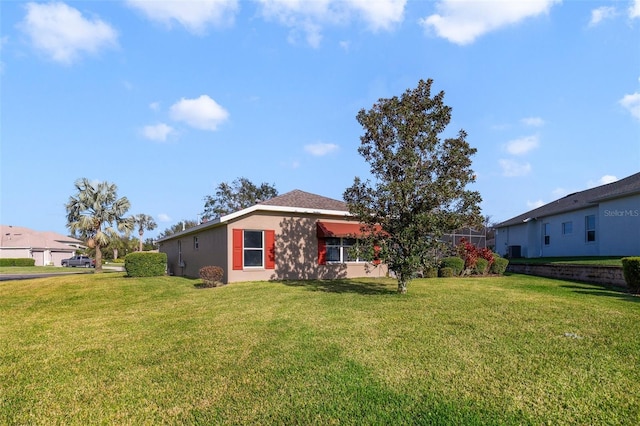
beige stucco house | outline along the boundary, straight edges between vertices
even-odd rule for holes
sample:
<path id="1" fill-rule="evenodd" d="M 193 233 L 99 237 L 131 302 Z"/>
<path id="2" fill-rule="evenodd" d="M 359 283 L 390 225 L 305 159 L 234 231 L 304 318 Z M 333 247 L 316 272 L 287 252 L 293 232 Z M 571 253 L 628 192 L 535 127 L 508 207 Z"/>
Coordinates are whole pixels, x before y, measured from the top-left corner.
<path id="1" fill-rule="evenodd" d="M 352 257 L 349 248 L 361 233 L 360 224 L 352 220 L 344 202 L 298 190 L 295 190 L 253 206 L 221 217 L 159 240 L 159 251 L 167 254 L 169 274 L 198 278 L 200 268 L 204 266 L 221 266 L 224 270 L 223 281 L 227 283 L 245 281 L 315 279 L 329 279 L 384 276 L 388 273 L 385 265 L 373 265 L 365 260 Z"/>
<path id="2" fill-rule="evenodd" d="M 82 241 L 53 232 L 47 231 L 42 232 L 23 227 L 6 225 L 0 225 L 0 258 L 34 258 L 36 266 L 61 266 L 61 260 L 75 255 L 76 251 L 84 247 Z"/>

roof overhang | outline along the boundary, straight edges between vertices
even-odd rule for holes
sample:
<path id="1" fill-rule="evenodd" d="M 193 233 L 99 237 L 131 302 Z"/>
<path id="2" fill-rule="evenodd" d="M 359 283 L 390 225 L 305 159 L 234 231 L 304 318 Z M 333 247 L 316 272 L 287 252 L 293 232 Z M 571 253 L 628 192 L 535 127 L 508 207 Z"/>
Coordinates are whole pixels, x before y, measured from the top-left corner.
<path id="1" fill-rule="evenodd" d="M 162 239 L 158 240 L 158 242 L 166 241 L 180 236 L 194 233 L 206 229 L 213 228 L 224 225 L 244 216 L 258 212 L 268 212 L 292 215 L 300 215 L 307 214 L 311 215 L 332 216 L 343 218 L 347 218 L 353 215 L 347 211 L 318 209 L 291 207 L 282 206 L 262 205 L 258 204 L 242 210 L 226 215 L 174 234 Z M 357 228 L 361 225 L 356 224 Z"/>

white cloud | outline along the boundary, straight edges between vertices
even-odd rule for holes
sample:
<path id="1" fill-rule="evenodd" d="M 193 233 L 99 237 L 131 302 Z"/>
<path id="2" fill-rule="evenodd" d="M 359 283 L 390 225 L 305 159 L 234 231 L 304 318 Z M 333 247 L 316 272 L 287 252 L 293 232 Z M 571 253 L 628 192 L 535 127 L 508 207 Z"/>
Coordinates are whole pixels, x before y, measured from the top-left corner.
<path id="1" fill-rule="evenodd" d="M 157 216 L 158 221 L 161 222 L 169 222 L 171 221 L 171 217 L 168 215 L 164 213 L 159 213 Z"/>
<path id="2" fill-rule="evenodd" d="M 526 205 L 527 203 L 528 208 L 533 209 L 543 206 L 545 204 L 546 204 L 543 200 L 539 199 L 535 201 L 531 201 L 527 200 Z"/>
<path id="3" fill-rule="evenodd" d="M 539 146 L 539 141 L 538 136 L 534 135 L 516 139 L 508 142 L 506 146 L 506 150 L 513 155 L 523 155 L 536 148 Z"/>
<path id="4" fill-rule="evenodd" d="M 162 1 L 136 0 L 128 0 L 127 3 L 132 7 L 142 12 L 148 19 L 165 25 L 170 28 L 176 22 L 184 27 L 190 32 L 196 34 L 204 34 L 208 26 L 214 26 L 218 27 L 231 25 L 238 10 L 238 0 L 209 0 L 187 1 L 170 0 Z"/>
<path id="5" fill-rule="evenodd" d="M 640 92 L 636 92 L 634 93 L 625 95 L 619 102 L 622 106 L 630 112 L 632 116 L 639 120 L 640 120 Z"/>
<path id="6" fill-rule="evenodd" d="M 552 195 L 557 199 L 569 194 L 569 191 L 561 187 L 558 187 L 552 191 Z"/>
<path id="7" fill-rule="evenodd" d="M 346 2 L 352 8 L 363 15 L 365 21 L 374 31 L 381 30 L 391 30 L 397 24 L 402 22 L 406 0 L 379 0 L 375 1 L 365 0 L 347 0 Z"/>
<path id="8" fill-rule="evenodd" d="M 314 144 L 305 145 L 304 150 L 315 156 L 323 156 L 337 150 L 338 149 L 338 145 L 330 143 L 318 143 Z"/>
<path id="9" fill-rule="evenodd" d="M 640 18 L 640 0 L 635 0 L 632 4 L 629 9 L 629 14 L 630 18 Z"/>
<path id="10" fill-rule="evenodd" d="M 527 117 L 520 120 L 522 121 L 520 122 L 527 126 L 535 127 L 539 127 L 544 126 L 545 122 L 542 118 L 538 117 Z"/>
<path id="11" fill-rule="evenodd" d="M 318 47 L 322 39 L 322 30 L 324 26 L 344 24 L 354 17 L 360 17 L 372 31 L 385 30 L 391 30 L 403 20 L 406 0 L 316 0 L 312 1 L 296 0 L 256 0 L 261 6 L 261 13 L 265 19 L 275 21 L 291 29 L 288 38 L 289 42 L 296 43 L 301 36 L 305 39 L 306 43 L 313 47 Z"/>
<path id="12" fill-rule="evenodd" d="M 0 37 L 0 53 L 2 50 L 4 45 L 8 43 L 9 41 L 9 37 L 7 36 L 2 36 L 4 37 Z M 4 62 L 2 61 L 0 61 L 0 74 L 2 74 L 4 70 Z"/>
<path id="13" fill-rule="evenodd" d="M 503 176 L 510 177 L 514 177 L 527 175 L 531 170 L 531 165 L 528 163 L 520 163 L 516 161 L 508 159 L 500 159 L 499 164 L 502 169 Z"/>
<path id="14" fill-rule="evenodd" d="M 173 128 L 164 123 L 159 123 L 155 125 L 148 125 L 143 128 L 142 133 L 145 138 L 156 141 L 166 141 L 167 137 L 174 132 Z"/>
<path id="15" fill-rule="evenodd" d="M 149 104 L 149 108 L 154 111 L 158 111 L 160 108 L 160 103 L 158 102 L 153 102 Z"/>
<path id="16" fill-rule="evenodd" d="M 615 7 L 610 7 L 604 6 L 599 8 L 591 10 L 591 19 L 588 26 L 592 27 L 597 25 L 601 22 L 606 19 L 610 19 L 616 16 L 617 13 Z"/>
<path id="17" fill-rule="evenodd" d="M 216 131 L 217 127 L 228 119 L 229 113 L 213 99 L 206 95 L 202 95 L 198 98 L 194 99 L 187 99 L 183 98 L 170 107 L 170 112 L 171 118 L 177 121 L 182 121 L 195 128 L 205 130 Z"/>
<path id="18" fill-rule="evenodd" d="M 603 185 L 607 184 L 612 183 L 618 180 L 618 179 L 616 176 L 612 175 L 605 175 L 601 177 L 597 182 L 598 185 Z"/>
<path id="19" fill-rule="evenodd" d="M 437 13 L 420 20 L 420 24 L 427 30 L 433 29 L 438 36 L 446 39 L 455 44 L 464 45 L 472 43 L 479 37 L 487 33 L 519 22 L 528 18 L 548 13 L 553 5 L 562 1 L 560 0 L 537 0 L 519 1 L 505 0 L 483 1 L 453 0 L 440 0 L 436 5 Z"/>
<path id="20" fill-rule="evenodd" d="M 596 180 L 597 181 L 589 180 L 586 185 L 590 188 L 591 188 L 608 184 L 617 181 L 618 179 L 616 176 L 612 175 L 603 175 L 603 176 Z"/>
<path id="21" fill-rule="evenodd" d="M 55 3 L 26 3 L 27 15 L 19 26 L 30 38 L 33 45 L 57 62 L 65 64 L 70 64 L 79 58 L 82 53 L 94 54 L 104 48 L 115 46 L 117 42 L 117 32 L 108 24 L 97 18 L 85 18 L 80 11 L 65 4 Z"/>

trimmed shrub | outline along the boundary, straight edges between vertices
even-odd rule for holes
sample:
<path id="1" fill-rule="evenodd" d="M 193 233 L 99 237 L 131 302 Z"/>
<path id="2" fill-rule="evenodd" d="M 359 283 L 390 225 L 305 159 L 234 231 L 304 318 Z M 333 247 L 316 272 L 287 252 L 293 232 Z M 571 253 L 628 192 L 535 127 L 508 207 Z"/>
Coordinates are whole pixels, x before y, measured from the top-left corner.
<path id="1" fill-rule="evenodd" d="M 199 275 L 203 282 L 203 287 L 216 287 L 222 284 L 222 279 L 224 275 L 224 269 L 218 266 L 206 266 L 199 269 Z"/>
<path id="2" fill-rule="evenodd" d="M 166 253 L 140 252 L 134 252 L 125 256 L 125 269 L 129 277 L 139 277 L 160 276 L 165 275 L 167 266 L 167 257 Z"/>
<path id="3" fill-rule="evenodd" d="M 426 278 L 433 278 L 438 277 L 438 269 L 434 267 L 428 267 L 423 270 L 423 277 Z"/>
<path id="4" fill-rule="evenodd" d="M 449 277 L 453 277 L 454 275 L 454 269 L 450 267 L 443 267 L 439 269 L 438 274 L 439 277 L 444 277 L 442 278 Z"/>
<path id="5" fill-rule="evenodd" d="M 504 274 L 509 263 L 509 260 L 500 256 L 496 254 L 494 254 L 494 261 L 490 266 L 490 270 L 489 268 L 490 273 L 495 274 L 502 275 Z"/>
<path id="6" fill-rule="evenodd" d="M 482 258 L 477 258 L 474 273 L 479 274 L 477 275 L 482 275 L 486 274 L 489 267 L 489 263 L 486 259 Z"/>
<path id="7" fill-rule="evenodd" d="M 464 269 L 465 265 L 465 261 L 459 257 L 446 257 L 441 260 L 440 265 L 440 269 L 445 268 L 451 268 L 454 276 L 460 275 Z"/>
<path id="8" fill-rule="evenodd" d="M 626 257 L 621 259 L 622 263 L 624 277 L 627 284 L 630 292 L 635 293 L 640 293 L 640 257 Z"/>
<path id="9" fill-rule="evenodd" d="M 35 266 L 35 259 L 31 258 L 4 258 L 0 259 L 0 266 L 14 267 L 19 266 Z"/>

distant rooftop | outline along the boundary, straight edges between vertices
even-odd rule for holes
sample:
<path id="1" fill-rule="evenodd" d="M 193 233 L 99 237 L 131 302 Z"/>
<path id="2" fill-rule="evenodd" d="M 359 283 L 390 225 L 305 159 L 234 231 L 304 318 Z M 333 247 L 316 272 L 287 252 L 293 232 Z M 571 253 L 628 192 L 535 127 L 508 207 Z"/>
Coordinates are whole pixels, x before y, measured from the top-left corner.
<path id="1" fill-rule="evenodd" d="M 342 201 L 302 191 L 297 189 L 257 204 L 259 205 L 276 206 L 300 208 L 326 210 L 348 211 L 347 205 Z"/>
<path id="2" fill-rule="evenodd" d="M 535 219 L 590 207 L 602 201 L 640 193 L 640 172 L 614 182 L 571 194 L 532 210 L 526 212 L 496 225 L 496 227 L 501 227 L 519 224 L 523 223 L 526 219 Z"/>
<path id="3" fill-rule="evenodd" d="M 84 243 L 77 239 L 57 233 L 49 231 L 38 231 L 25 227 L 6 225 L 0 225 L 0 247 L 7 248 L 50 248 L 48 249 L 63 248 L 67 249 L 71 246 L 76 247 L 82 246 Z"/>

